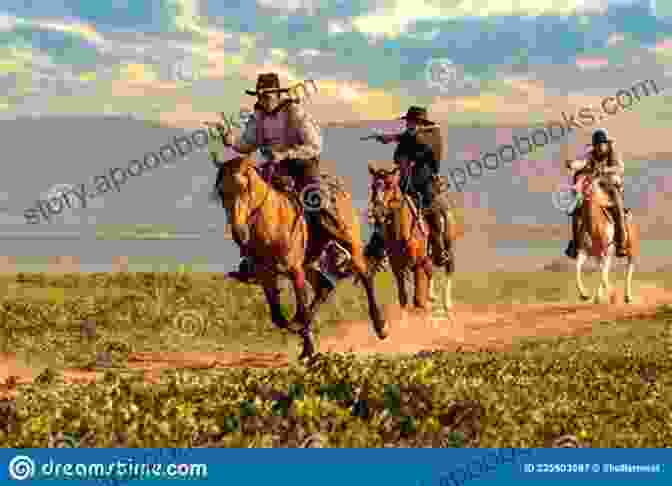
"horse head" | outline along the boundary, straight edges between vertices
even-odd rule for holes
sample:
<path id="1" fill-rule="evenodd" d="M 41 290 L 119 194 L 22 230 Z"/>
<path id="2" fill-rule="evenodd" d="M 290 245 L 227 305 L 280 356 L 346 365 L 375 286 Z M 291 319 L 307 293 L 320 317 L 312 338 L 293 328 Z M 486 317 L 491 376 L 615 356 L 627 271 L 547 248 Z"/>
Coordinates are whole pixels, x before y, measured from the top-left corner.
<path id="1" fill-rule="evenodd" d="M 242 233 L 236 236 L 246 226 L 255 209 L 262 203 L 264 195 L 268 193 L 268 187 L 261 177 L 256 172 L 256 162 L 251 157 L 241 156 L 223 162 L 218 160 L 215 155 L 211 153 L 211 159 L 217 171 L 215 183 L 210 199 L 220 202 L 226 211 L 227 218 L 232 227 L 235 239 L 248 240 Z"/>
<path id="2" fill-rule="evenodd" d="M 251 157 L 240 156 L 223 162 L 217 159 L 216 154 L 211 153 L 211 159 L 217 171 L 216 178 L 212 193 L 213 199 L 220 201 L 225 208 L 230 207 L 239 199 L 243 197 L 249 197 L 254 190 L 254 184 L 257 182 L 252 173 L 256 166 L 255 162 Z"/>
<path id="3" fill-rule="evenodd" d="M 388 214 L 392 203 L 400 199 L 400 171 L 398 166 L 391 169 L 377 169 L 369 164 L 369 172 L 372 177 L 371 196 L 371 200 L 375 219 L 379 221 Z"/>

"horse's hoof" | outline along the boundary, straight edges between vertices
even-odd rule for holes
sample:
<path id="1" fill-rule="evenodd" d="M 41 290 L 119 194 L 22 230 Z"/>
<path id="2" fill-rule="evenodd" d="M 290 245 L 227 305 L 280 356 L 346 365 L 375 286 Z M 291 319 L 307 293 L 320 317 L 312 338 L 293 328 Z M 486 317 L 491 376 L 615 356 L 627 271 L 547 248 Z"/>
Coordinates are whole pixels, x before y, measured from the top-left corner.
<path id="1" fill-rule="evenodd" d="M 579 296 L 581 301 L 586 302 L 590 300 L 592 298 L 590 297 L 591 296 L 581 295 Z"/>
<path id="2" fill-rule="evenodd" d="M 379 340 L 384 340 L 388 337 L 388 333 L 385 325 L 383 322 L 383 325 L 379 327 L 376 327 L 375 331 L 377 336 Z"/>
<path id="3" fill-rule="evenodd" d="M 311 358 L 315 355 L 315 351 L 313 346 L 312 343 L 308 345 L 304 344 L 303 349 L 298 359 L 300 361 L 306 360 Z"/>
<path id="4" fill-rule="evenodd" d="M 632 303 L 633 300 L 632 297 L 625 296 L 624 301 L 627 305 L 628 304 Z"/>

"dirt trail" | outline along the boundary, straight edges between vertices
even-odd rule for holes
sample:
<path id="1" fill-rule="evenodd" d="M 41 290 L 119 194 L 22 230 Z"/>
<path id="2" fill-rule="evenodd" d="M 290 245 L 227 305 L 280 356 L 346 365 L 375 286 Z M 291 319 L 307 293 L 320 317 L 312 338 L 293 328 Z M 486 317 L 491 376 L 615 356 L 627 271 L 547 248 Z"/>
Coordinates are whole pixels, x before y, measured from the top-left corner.
<path id="1" fill-rule="evenodd" d="M 386 306 L 390 335 L 385 341 L 377 341 L 368 321 L 341 322 L 331 335 L 322 339 L 319 346 L 322 352 L 388 353 L 412 353 L 424 350 L 454 350 L 459 347 L 465 350 L 487 349 L 500 351 L 509 347 L 516 338 L 527 337 L 576 336 L 591 334 L 593 322 L 614 319 L 626 320 L 652 316 L 660 304 L 672 303 L 672 291 L 652 286 L 639 288 L 640 301 L 629 305 L 558 304 L 454 305 L 454 322 L 447 319 L 433 319 L 427 315 L 403 311 L 397 305 Z M 289 358 L 285 353 L 248 353 L 148 352 L 131 354 L 126 367 L 131 370 L 143 370 L 148 382 L 157 382 L 163 369 L 205 369 L 238 367 L 275 368 L 288 366 Z M 15 396 L 15 383 L 31 383 L 41 370 L 27 366 L 11 354 L 0 355 L 0 396 Z M 63 372 L 62 378 L 69 383 L 87 383 L 102 378 L 103 371 L 94 372 L 77 369 L 70 369 Z M 623 302 L 621 293 L 616 302 Z"/>
<path id="2" fill-rule="evenodd" d="M 325 352 L 391 353 L 395 352 L 410 353 L 426 350 L 454 350 L 460 347 L 465 350 L 487 349 L 500 351 L 509 347 L 516 338 L 528 337 L 578 336 L 591 334 L 593 322 L 619 319 L 624 320 L 652 316 L 659 304 L 672 303 L 672 291 L 653 287 L 640 287 L 641 295 L 640 301 L 629 305 L 623 304 L 598 305 L 590 304 L 523 304 L 473 305 L 455 304 L 454 309 L 454 322 L 447 319 L 434 319 L 415 313 L 403 311 L 395 306 L 387 306 L 386 311 L 390 326 L 389 339 L 379 342 L 374 336 L 370 324 L 366 321 L 343 322 L 338 326 L 336 334 L 322 340 L 319 347 Z M 622 291 L 615 301 L 623 302 Z"/>

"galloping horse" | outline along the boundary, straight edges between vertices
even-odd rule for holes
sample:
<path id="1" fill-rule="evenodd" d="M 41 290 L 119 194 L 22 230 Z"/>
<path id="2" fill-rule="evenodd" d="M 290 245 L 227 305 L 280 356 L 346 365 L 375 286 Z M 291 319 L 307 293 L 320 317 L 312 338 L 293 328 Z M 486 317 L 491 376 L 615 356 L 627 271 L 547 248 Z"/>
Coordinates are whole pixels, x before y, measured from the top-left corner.
<path id="1" fill-rule="evenodd" d="M 331 222 L 329 233 L 321 231 L 308 246 L 308 230 L 301 201 L 296 201 L 287 193 L 277 190 L 259 174 L 255 161 L 250 157 L 237 157 L 225 162 L 218 161 L 215 155 L 211 154 L 217 173 L 214 194 L 221 202 L 226 211 L 235 242 L 246 252 L 253 255 L 262 269 L 257 273 L 270 309 L 273 323 L 281 328 L 290 330 L 290 324 L 281 310 L 280 301 L 279 276 L 289 277 L 293 284 L 297 307 L 296 314 L 292 321 L 302 325 L 303 349 L 299 359 L 310 357 L 315 353 L 312 331 L 312 322 L 320 305 L 327 299 L 334 287 L 326 287 L 316 269 L 311 266 L 322 254 L 328 243 L 334 240 L 349 252 L 351 270 L 358 277 L 367 294 L 370 318 L 379 339 L 386 339 L 385 322 L 378 304 L 373 283 L 364 255 L 360 234 L 360 226 L 353 207 L 350 195 L 345 192 L 336 192 L 333 215 L 336 220 Z M 307 277 L 317 294 L 309 307 L 305 283 Z"/>
<path id="2" fill-rule="evenodd" d="M 406 286 L 410 269 L 414 272 L 415 292 L 414 305 L 424 310 L 427 306 L 427 301 L 432 300 L 437 281 L 433 274 L 433 266 L 438 266 L 433 259 L 429 239 L 429 228 L 412 199 L 401 191 L 400 182 L 402 167 L 398 166 L 390 170 L 378 169 L 369 164 L 369 171 L 373 181 L 371 191 L 371 208 L 373 221 L 382 224 L 385 234 L 386 250 L 392 271 L 396 279 L 400 305 L 405 308 L 408 304 L 408 294 Z M 443 313 L 452 318 L 451 310 L 452 306 L 451 292 L 452 276 L 454 272 L 454 261 L 449 261 L 443 266 L 446 276 L 441 302 Z M 456 225 L 444 220 L 444 236 L 453 244 L 457 237 Z"/>
<path id="3" fill-rule="evenodd" d="M 606 292 L 607 299 L 611 300 L 612 296 L 609 278 L 609 273 L 614 253 L 614 238 L 615 228 L 613 219 L 608 209 L 613 204 L 606 193 L 602 190 L 599 177 L 587 175 L 579 177 L 577 184 L 577 192 L 582 193 L 582 205 L 578 209 L 581 220 L 578 241 L 578 253 L 576 267 L 576 282 L 580 298 L 585 301 L 590 300 L 583 283 L 582 268 L 590 255 L 598 261 L 601 271 L 601 283 L 593 298 L 595 303 L 599 303 Z M 627 259 L 625 294 L 625 303 L 632 303 L 632 280 L 636 258 L 640 256 L 640 238 L 638 225 L 633 223 L 630 211 L 626 209 L 626 230 L 625 241 L 628 254 Z"/>
<path id="4" fill-rule="evenodd" d="M 373 219 L 383 227 L 386 251 L 392 271 L 396 279 L 400 306 L 404 308 L 408 306 L 407 275 L 409 270 L 413 272 L 415 288 L 414 297 L 414 304 L 416 308 L 427 310 L 432 276 L 432 263 L 429 255 L 428 226 L 423 220 L 416 206 L 408 195 L 402 193 L 399 184 L 400 177 L 398 168 L 390 170 L 376 169 L 370 165 L 369 170 L 372 177 L 372 201 Z"/>

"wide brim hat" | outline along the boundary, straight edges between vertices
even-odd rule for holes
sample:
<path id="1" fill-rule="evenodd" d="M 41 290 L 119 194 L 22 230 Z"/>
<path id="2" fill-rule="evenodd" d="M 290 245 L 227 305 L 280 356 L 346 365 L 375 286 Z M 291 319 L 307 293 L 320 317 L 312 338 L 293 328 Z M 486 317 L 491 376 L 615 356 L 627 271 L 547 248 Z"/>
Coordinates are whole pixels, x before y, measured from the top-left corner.
<path id="1" fill-rule="evenodd" d="M 246 90 L 245 93 L 251 96 L 257 96 L 266 93 L 271 93 L 288 92 L 288 88 L 281 88 L 278 73 L 265 73 L 258 76 L 255 90 Z"/>
<path id="2" fill-rule="evenodd" d="M 428 118 L 428 113 L 426 108 L 415 106 L 411 106 L 408 110 L 406 114 L 399 118 L 402 120 L 410 120 L 414 121 L 419 122 L 426 125 L 436 125 L 436 123 Z"/>
<path id="3" fill-rule="evenodd" d="M 615 141 L 609 137 L 607 130 L 603 129 L 597 129 L 593 134 L 591 138 L 591 145 L 596 145 L 600 143 L 609 143 Z"/>

